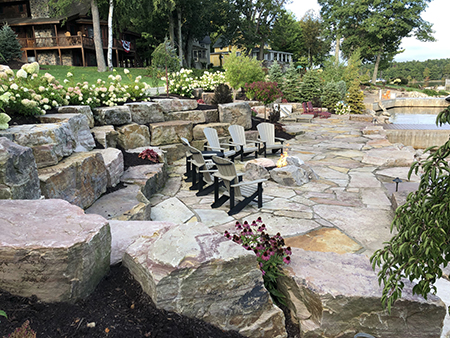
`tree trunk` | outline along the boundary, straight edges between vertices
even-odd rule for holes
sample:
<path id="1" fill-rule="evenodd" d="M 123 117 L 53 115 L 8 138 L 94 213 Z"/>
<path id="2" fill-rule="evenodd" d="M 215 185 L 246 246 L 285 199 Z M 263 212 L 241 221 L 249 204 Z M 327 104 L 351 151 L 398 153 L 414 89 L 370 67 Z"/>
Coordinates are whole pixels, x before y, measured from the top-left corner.
<path id="1" fill-rule="evenodd" d="M 260 45 L 258 56 L 258 60 L 259 60 L 263 61 L 264 59 L 264 48 L 265 42 L 262 38 Z"/>
<path id="2" fill-rule="evenodd" d="M 96 53 L 96 57 L 98 72 L 106 72 L 106 65 L 104 56 L 103 51 L 103 47 L 102 43 L 101 34 L 99 14 L 98 8 L 96 0 L 91 0 L 91 8 L 93 24 L 94 40 L 95 49 Z"/>
<path id="3" fill-rule="evenodd" d="M 377 56 L 374 69 L 372 76 L 372 84 L 376 84 L 377 75 L 380 62 L 381 59 L 382 49 L 381 47 L 380 50 Z"/>
<path id="4" fill-rule="evenodd" d="M 187 68 L 190 68 L 195 67 L 195 63 L 193 64 L 192 65 L 193 55 L 193 44 L 194 40 L 192 36 L 190 36 L 187 38 L 186 47 L 186 58 Z"/>
<path id="5" fill-rule="evenodd" d="M 178 23 L 178 48 L 179 52 L 180 66 L 183 67 L 183 54 L 182 43 L 181 24 L 181 10 L 179 9 L 177 9 Z"/>
<path id="6" fill-rule="evenodd" d="M 336 36 L 336 40 L 335 57 L 335 65 L 337 66 L 339 65 L 339 61 L 340 45 L 340 36 L 338 35 Z"/>
<path id="7" fill-rule="evenodd" d="M 109 4 L 108 23 L 108 51 L 107 55 L 108 69 L 109 71 L 113 71 L 113 58 L 112 54 L 113 42 L 113 33 L 112 24 L 114 5 L 114 0 L 109 0 Z"/>
<path id="8" fill-rule="evenodd" d="M 169 37 L 172 49 L 175 45 L 175 35 L 174 31 L 175 29 L 175 25 L 173 17 L 173 12 L 169 13 Z"/>

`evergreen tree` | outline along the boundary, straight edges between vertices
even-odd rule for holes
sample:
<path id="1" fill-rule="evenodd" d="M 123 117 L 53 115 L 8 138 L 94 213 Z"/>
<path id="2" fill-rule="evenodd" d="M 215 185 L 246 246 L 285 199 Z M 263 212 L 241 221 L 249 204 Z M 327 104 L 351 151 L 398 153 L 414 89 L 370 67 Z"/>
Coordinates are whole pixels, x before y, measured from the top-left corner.
<path id="1" fill-rule="evenodd" d="M 268 76 L 269 74 L 269 80 L 272 82 L 276 82 L 279 84 L 277 85 L 282 85 L 283 79 L 283 73 L 282 68 L 279 63 L 275 60 L 269 69 Z"/>
<path id="2" fill-rule="evenodd" d="M 322 106 L 326 107 L 327 108 L 329 112 L 334 113 L 335 107 L 337 102 L 341 101 L 341 96 L 337 84 L 334 82 L 328 82 L 324 87 L 322 93 L 321 100 Z"/>
<path id="3" fill-rule="evenodd" d="M 8 62 L 14 59 L 21 58 L 22 55 L 21 46 L 17 38 L 17 36 L 14 32 L 9 26 L 10 25 L 5 24 L 0 30 L 0 52 L 1 58 L 4 62 Z"/>
<path id="4" fill-rule="evenodd" d="M 362 90 L 360 88 L 360 83 L 358 78 L 355 78 L 352 82 L 350 86 L 346 97 L 346 101 L 349 105 L 351 109 L 351 113 L 354 114 L 362 114 L 365 108 L 365 106 L 363 102 L 364 100 L 364 94 Z"/>
<path id="5" fill-rule="evenodd" d="M 300 87 L 301 97 L 302 102 L 306 102 L 311 101 L 313 105 L 318 106 L 322 90 L 322 81 L 319 75 L 317 70 L 309 70 L 303 77 L 303 81 Z"/>
<path id="6" fill-rule="evenodd" d="M 340 96 L 340 100 L 344 100 L 345 96 L 347 92 L 347 86 L 345 82 L 346 81 L 341 80 L 336 83 L 337 88 Z"/>
<path id="7" fill-rule="evenodd" d="M 284 74 L 284 80 L 282 83 L 281 89 L 283 93 L 283 98 L 290 102 L 300 102 L 300 76 L 298 72 L 293 63 L 291 63 Z"/>

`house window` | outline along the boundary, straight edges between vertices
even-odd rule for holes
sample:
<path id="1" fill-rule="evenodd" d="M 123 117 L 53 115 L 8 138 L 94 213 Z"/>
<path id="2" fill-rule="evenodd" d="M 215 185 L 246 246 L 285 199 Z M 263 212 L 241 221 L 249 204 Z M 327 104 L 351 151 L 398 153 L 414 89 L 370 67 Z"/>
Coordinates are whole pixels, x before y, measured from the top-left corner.
<path id="1" fill-rule="evenodd" d="M 241 56 L 241 52 L 236 52 L 236 56 Z"/>
<path id="2" fill-rule="evenodd" d="M 23 12 L 24 10 L 23 4 L 19 4 L 19 12 Z"/>

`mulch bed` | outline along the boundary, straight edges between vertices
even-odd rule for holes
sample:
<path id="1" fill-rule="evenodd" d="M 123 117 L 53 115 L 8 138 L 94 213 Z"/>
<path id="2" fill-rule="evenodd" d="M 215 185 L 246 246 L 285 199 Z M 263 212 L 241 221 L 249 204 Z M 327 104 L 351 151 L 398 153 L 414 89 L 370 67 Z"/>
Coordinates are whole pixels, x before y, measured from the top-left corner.
<path id="1" fill-rule="evenodd" d="M 37 333 L 37 337 L 76 337 L 95 338 L 106 337 L 129 338 L 137 337 L 182 338 L 233 338 L 244 337 L 234 331 L 224 331 L 203 321 L 179 315 L 175 313 L 157 309 L 149 296 L 143 292 L 141 287 L 133 278 L 127 269 L 120 265 L 111 267 L 110 273 L 106 276 L 89 297 L 74 304 L 64 303 L 45 303 L 38 301 L 36 297 L 25 298 L 13 296 L 7 292 L 0 290 L 0 308 L 7 313 L 8 319 L 0 316 L 0 337 L 6 337 L 28 319 L 32 329 Z M 299 337 L 298 328 L 287 319 L 287 326 L 290 338 Z M 87 323 L 95 323 L 95 327 L 88 327 Z"/>

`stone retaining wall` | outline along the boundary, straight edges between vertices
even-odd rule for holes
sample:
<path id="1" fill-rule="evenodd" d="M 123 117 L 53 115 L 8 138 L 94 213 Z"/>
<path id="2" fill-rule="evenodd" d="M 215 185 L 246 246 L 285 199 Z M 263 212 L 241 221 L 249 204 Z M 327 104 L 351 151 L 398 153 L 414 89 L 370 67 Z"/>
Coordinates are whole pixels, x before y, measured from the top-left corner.
<path id="1" fill-rule="evenodd" d="M 387 109 L 398 107 L 439 107 L 446 108 L 450 103 L 443 98 L 396 98 L 398 99 L 383 100 L 382 102 L 383 106 Z M 382 109 L 376 101 L 371 108 L 377 112 L 382 111 Z"/>

